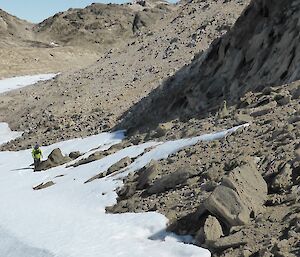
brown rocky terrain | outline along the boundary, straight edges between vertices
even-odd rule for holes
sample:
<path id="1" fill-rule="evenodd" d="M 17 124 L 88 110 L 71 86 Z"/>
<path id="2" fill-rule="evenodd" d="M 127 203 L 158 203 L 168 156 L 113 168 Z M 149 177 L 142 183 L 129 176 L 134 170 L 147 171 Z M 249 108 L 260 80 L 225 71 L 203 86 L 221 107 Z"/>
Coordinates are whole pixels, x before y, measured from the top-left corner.
<path id="1" fill-rule="evenodd" d="M 222 140 L 208 143 L 202 142 L 195 146 L 187 148 L 165 160 L 155 162 L 124 180 L 125 186 L 118 191 L 118 204 L 106 209 L 113 213 L 131 212 L 158 211 L 166 215 L 170 220 L 169 229 L 183 235 L 190 234 L 194 236 L 194 243 L 211 249 L 213 256 L 300 256 L 299 205 L 299 93 L 300 89 L 298 59 L 299 24 L 300 2 L 296 0 L 292 1 L 263 1 L 255 0 L 249 5 L 230 32 L 213 43 L 205 55 L 194 59 L 190 65 L 183 68 L 160 87 L 131 109 L 120 126 L 131 129 L 132 140 L 148 140 L 152 138 L 171 139 L 197 135 L 206 132 L 247 122 L 251 125 L 245 130 L 231 135 Z"/>
<path id="2" fill-rule="evenodd" d="M 264 87 L 278 85 L 298 80 L 300 76 L 298 64 L 299 60 L 299 25 L 298 20 L 299 10 L 298 1 L 282 1 L 278 2 L 270 1 L 252 1 L 230 32 L 223 37 L 215 40 L 207 52 L 201 56 L 197 56 L 189 65 L 185 66 L 167 80 L 164 85 L 153 91 L 151 95 L 131 109 L 120 127 L 135 128 L 152 123 L 156 124 L 164 120 L 166 121 L 173 118 L 184 118 L 205 115 L 210 112 L 215 112 L 225 99 L 230 105 L 238 102 L 241 96 L 250 91 L 261 91 Z"/>
<path id="3" fill-rule="evenodd" d="M 249 121 L 250 126 L 229 136 L 225 139 L 209 142 L 202 142 L 194 146 L 186 148 L 164 160 L 152 163 L 147 167 L 125 179 L 123 188 L 118 191 L 118 204 L 106 209 L 112 213 L 157 211 L 162 213 L 170 219 L 169 230 L 182 235 L 193 235 L 195 244 L 208 248 L 216 256 L 300 256 L 299 241 L 299 182 L 299 131 L 298 127 L 299 103 L 299 81 L 285 86 L 270 87 L 259 93 L 248 93 L 243 99 L 242 104 L 249 102 L 249 106 L 237 108 L 233 106 L 227 109 L 226 117 L 220 118 L 219 113 L 203 119 L 192 119 L 185 123 L 175 120 L 164 125 L 160 125 L 161 128 L 143 135 L 138 134 L 131 138 L 132 142 L 156 137 L 159 130 L 161 140 L 195 136 L 204 133 L 231 127 Z M 282 101 L 283 96 L 287 96 L 286 101 Z"/>
<path id="4" fill-rule="evenodd" d="M 1 10 L 0 11 L 0 33 L 1 37 L 0 44 L 0 78 L 20 75 L 24 75 L 75 70 L 89 65 L 96 61 L 99 56 L 106 50 L 123 43 L 129 38 L 133 37 L 143 29 L 152 26 L 176 7 L 163 1 L 148 1 L 145 5 L 137 4 L 113 5 L 93 4 L 83 9 L 71 9 L 65 12 L 59 13 L 49 18 L 38 24 L 32 24 L 26 21 L 21 20 Z"/>
<path id="5" fill-rule="evenodd" d="M 115 4 L 105 4 L 95 3 L 83 9 L 70 9 L 65 12 L 59 13 L 34 26 L 33 30 L 40 37 L 48 41 L 53 41 L 59 44 L 68 45 L 72 45 L 84 47 L 89 47 L 93 46 L 101 49 L 105 48 L 109 45 L 110 47 L 132 36 L 144 27 L 148 27 L 153 25 L 171 10 L 174 7 L 166 2 L 147 1 L 144 5 L 135 3 L 121 5 Z"/>
<path id="6" fill-rule="evenodd" d="M 164 160 L 154 161 L 136 173 L 128 176 L 124 181 L 124 186 L 118 190 L 118 201 L 116 205 L 108 207 L 107 211 L 113 213 L 158 211 L 169 218 L 169 230 L 181 235 L 192 235 L 195 244 L 209 249 L 213 256 L 262 256 L 300 256 L 300 216 L 299 189 L 300 139 L 299 128 L 300 116 L 299 99 L 300 95 L 299 66 L 299 24 L 300 0 L 253 0 L 244 11 L 247 1 L 201 1 L 183 2 L 172 12 L 164 17 L 153 27 L 149 27 L 124 43 L 105 52 L 96 63 L 75 73 L 71 72 L 62 74 L 53 80 L 0 96 L 0 120 L 8 122 L 12 128 L 25 131 L 23 137 L 6 145 L 1 149 L 17 149 L 29 147 L 37 141 L 46 144 L 77 136 L 84 136 L 110 129 L 119 122 L 115 128 L 128 128 L 128 139 L 105 152 L 99 151 L 73 164 L 77 166 L 98 160 L 127 146 L 153 140 L 163 141 L 191 137 L 228 128 L 245 123 L 250 125 L 219 140 L 204 142 L 186 148 Z M 108 176 L 112 176 L 132 163 L 133 159 L 128 157 L 121 160 L 107 170 L 89 179 L 85 183 Z M 53 162 L 50 158 L 45 165 L 54 166 L 71 158 L 58 154 L 62 162 Z M 53 185 L 50 181 L 47 185 L 41 184 L 37 189 Z M 159 234 L 152 239 L 161 239 Z"/>
<path id="7" fill-rule="evenodd" d="M 153 89 L 160 85 L 163 80 L 189 62 L 197 53 L 205 50 L 213 40 L 226 32 L 233 24 L 249 1 L 232 1 L 224 3 L 220 1 L 194 1 L 188 3 L 184 2 L 177 6 L 176 10 L 165 16 L 155 25 L 138 34 L 121 45 L 107 51 L 98 59 L 97 63 L 76 72 L 63 73 L 54 80 L 42 83 L 0 96 L 0 109 L 9 111 L 0 113 L 0 120 L 8 122 L 13 129 L 25 131 L 24 137 L 12 143 L 10 147 L 29 147 L 37 141 L 47 144 L 64 139 L 96 133 L 110 129 L 115 125 L 119 116 L 130 107 L 144 97 Z"/>
<path id="8" fill-rule="evenodd" d="M 16 17 L 11 15 L 4 11 L 0 9 L 0 33 L 1 37 L 0 46 L 2 47 L 8 45 L 14 45 L 25 44 L 24 40 L 25 41 L 28 40 L 33 40 L 34 36 L 32 32 L 33 24 L 30 23 L 24 20 L 22 20 Z"/>

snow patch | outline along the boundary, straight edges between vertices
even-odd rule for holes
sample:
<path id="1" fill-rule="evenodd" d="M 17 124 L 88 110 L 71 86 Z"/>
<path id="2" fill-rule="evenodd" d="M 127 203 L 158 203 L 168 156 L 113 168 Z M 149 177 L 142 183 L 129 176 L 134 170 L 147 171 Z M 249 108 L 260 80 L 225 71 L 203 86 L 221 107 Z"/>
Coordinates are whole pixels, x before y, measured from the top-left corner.
<path id="1" fill-rule="evenodd" d="M 98 256 L 109 257 L 113 256 L 126 257 L 155 257 L 210 257 L 209 251 L 189 244 L 184 244 L 181 239 L 165 231 L 167 224 L 167 219 L 162 215 L 157 213 L 129 214 L 114 215 L 105 213 L 105 207 L 114 204 L 117 196 L 115 189 L 122 185 L 122 180 L 112 177 L 96 180 L 91 183 L 84 184 L 85 180 L 106 169 L 124 157 L 138 157 L 136 166 L 132 170 L 142 166 L 141 158 L 156 150 L 157 159 L 166 157 L 161 150 L 164 144 L 168 148 L 168 152 L 178 151 L 174 144 L 169 146 L 162 142 L 150 142 L 139 145 L 130 146 L 100 160 L 73 168 L 68 168 L 64 165 L 53 168 L 45 172 L 34 173 L 28 166 L 32 164 L 31 149 L 17 152 L 0 152 L 0 195 L 5 196 L 0 198 L 0 242 L 4 241 L 15 242 L 23 249 L 30 249 L 32 253 L 30 257 L 92 257 Z M 122 131 L 113 133 L 105 133 L 83 139 L 74 139 L 43 148 L 45 156 L 56 147 L 60 147 L 65 154 L 77 150 L 83 153 L 87 151 L 86 156 L 95 151 L 94 148 L 107 149 L 109 145 L 115 144 L 121 141 L 124 136 Z M 19 251 L 9 243 L 4 246 L 0 244 L 0 252 L 5 251 L 7 257 L 18 257 Z M 41 183 L 53 180 L 54 185 L 43 190 L 35 191 L 31 188 Z M 149 240 L 158 234 L 163 235 L 160 240 Z M 154 149 L 144 155 L 145 148 L 153 147 Z M 196 143 L 191 138 L 188 143 Z"/>
<path id="2" fill-rule="evenodd" d="M 36 75 L 30 76 L 31 75 L 15 77 L 6 79 L 0 80 L 0 93 L 2 93 L 10 91 L 17 89 L 23 88 L 23 87 L 37 83 L 39 81 L 44 81 L 49 80 L 53 78 L 59 74 L 38 74 L 40 75 Z"/>
<path id="3" fill-rule="evenodd" d="M 4 144 L 21 136 L 22 136 L 23 132 L 19 132 L 11 131 L 7 123 L 0 123 L 0 145 Z"/>

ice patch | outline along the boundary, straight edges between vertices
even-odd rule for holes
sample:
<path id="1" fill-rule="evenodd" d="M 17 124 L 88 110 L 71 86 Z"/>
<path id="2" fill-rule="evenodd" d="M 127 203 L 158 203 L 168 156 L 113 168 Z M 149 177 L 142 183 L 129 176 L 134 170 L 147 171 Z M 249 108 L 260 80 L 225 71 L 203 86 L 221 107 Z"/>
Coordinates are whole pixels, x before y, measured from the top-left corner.
<path id="1" fill-rule="evenodd" d="M 21 136 L 22 136 L 23 132 L 19 132 L 11 131 L 7 123 L 0 123 L 0 145 L 4 144 Z"/>
<path id="2" fill-rule="evenodd" d="M 8 92 L 9 91 L 22 88 L 23 87 L 37 83 L 38 81 L 42 81 L 49 80 L 58 75 L 56 74 L 41 74 L 37 75 L 29 76 L 24 76 L 16 77 L 0 80 L 0 93 Z"/>

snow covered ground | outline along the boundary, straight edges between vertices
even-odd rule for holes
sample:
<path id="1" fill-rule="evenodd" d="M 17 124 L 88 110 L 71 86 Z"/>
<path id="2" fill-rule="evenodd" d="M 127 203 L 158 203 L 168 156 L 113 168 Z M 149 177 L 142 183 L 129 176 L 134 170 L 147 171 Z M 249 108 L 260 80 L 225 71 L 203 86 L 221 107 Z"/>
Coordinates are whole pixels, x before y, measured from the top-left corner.
<path id="1" fill-rule="evenodd" d="M 22 76 L 4 79 L 0 81 L 0 93 L 2 93 L 10 91 L 34 84 L 38 82 L 38 81 L 42 81 L 49 80 L 58 75 L 56 74 L 40 74 L 38 75 L 26 76 Z M 23 132 L 19 132 L 11 131 L 8 125 L 8 124 L 0 122 L 0 145 L 1 145 L 7 142 L 21 136 Z"/>
<path id="2" fill-rule="evenodd" d="M 3 144 L 19 137 L 22 135 L 22 132 L 18 132 L 12 131 L 11 130 L 8 125 L 7 123 L 0 123 L 0 145 L 2 145 Z"/>
<path id="3" fill-rule="evenodd" d="M 195 144 L 202 140 L 213 140 L 225 136 L 241 127 L 237 127 L 230 130 L 204 136 L 167 142 L 150 142 L 125 148 L 100 160 L 76 167 L 66 168 L 66 165 L 53 168 L 45 172 L 35 173 L 28 167 L 32 162 L 30 150 L 15 152 L 0 152 L 0 207 L 0 253 L 5 253 L 5 257 L 20 257 L 20 251 L 23 257 L 109 257 L 113 256 L 126 257 L 155 257 L 206 257 L 210 256 L 209 251 L 189 244 L 184 244 L 181 239 L 172 234 L 165 233 L 167 219 L 158 213 L 130 214 L 121 214 L 117 215 L 105 214 L 105 207 L 114 204 L 116 200 L 115 189 L 122 184 L 121 178 L 129 172 L 135 171 L 144 166 L 153 159 L 162 159 L 186 146 Z M 41 148 L 46 156 L 55 148 L 59 147 L 65 155 L 71 151 L 78 150 L 88 156 L 96 146 L 103 150 L 107 149 L 112 145 L 120 142 L 123 138 L 123 131 L 112 133 L 105 133 L 83 139 L 76 139 Z M 133 157 L 140 156 L 129 167 L 119 174 L 84 184 L 86 180 L 99 173 L 126 156 Z M 34 191 L 33 187 L 41 183 L 53 181 L 56 185 L 39 191 Z M 150 240 L 149 238 L 158 233 L 165 234 L 164 240 Z M 143 154 L 145 149 L 153 147 L 151 151 Z"/>
<path id="4" fill-rule="evenodd" d="M 76 167 L 65 168 L 68 164 L 53 168 L 47 171 L 34 173 L 30 167 L 32 160 L 30 149 L 16 152 L 0 152 L 0 256 L 11 257 L 141 257 L 210 257 L 210 251 L 183 242 L 190 238 L 180 238 L 165 231 L 167 220 L 164 216 L 157 213 L 129 214 L 114 215 L 105 213 L 105 207 L 114 204 L 117 196 L 115 192 L 116 188 L 122 185 L 122 178 L 130 172 L 134 172 L 147 164 L 153 159 L 157 160 L 165 158 L 186 146 L 193 145 L 202 140 L 215 140 L 248 125 L 246 124 L 226 131 L 198 137 L 167 142 L 150 142 L 125 148 L 100 160 Z M 83 139 L 73 139 L 42 148 L 45 158 L 54 149 L 59 147 L 65 155 L 73 151 L 79 151 L 86 154 L 81 158 L 91 155 L 98 148 L 103 151 L 120 142 L 124 139 L 123 131 L 112 133 L 104 133 Z M 112 165 L 126 156 L 138 158 L 130 166 L 122 170 L 118 174 L 84 184 L 86 180 L 101 172 L 106 170 Z M 0 142 L 4 142 L 20 135 L 15 132 L 11 132 L 6 124 L 0 124 Z M 33 190 L 34 186 L 50 181 L 55 182 L 53 186 L 37 191 Z M 150 240 L 157 234 L 162 235 L 163 240 Z M 6 83 L 7 90 L 17 88 L 16 84 L 11 84 L 9 89 Z M 150 151 L 143 153 L 148 147 L 153 147 Z M 0 91 L 3 84 L 0 80 Z M 25 81 L 17 83 L 25 85 Z"/>
<path id="5" fill-rule="evenodd" d="M 9 91 L 22 88 L 23 87 L 37 83 L 39 81 L 43 81 L 51 79 L 56 76 L 58 75 L 56 74 L 40 74 L 38 75 L 29 76 L 24 76 L 16 77 L 0 80 L 0 93 L 8 92 Z"/>

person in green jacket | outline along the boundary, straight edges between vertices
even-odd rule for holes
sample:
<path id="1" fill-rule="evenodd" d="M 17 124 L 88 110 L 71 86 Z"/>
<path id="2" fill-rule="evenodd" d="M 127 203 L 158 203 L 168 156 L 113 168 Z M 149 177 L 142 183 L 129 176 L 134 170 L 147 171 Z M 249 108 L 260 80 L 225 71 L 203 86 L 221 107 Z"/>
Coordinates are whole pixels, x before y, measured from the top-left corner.
<path id="1" fill-rule="evenodd" d="M 37 144 L 36 144 L 33 149 L 32 152 L 32 156 L 34 160 L 34 170 L 35 172 L 40 164 L 42 156 L 43 158 L 42 152 L 39 145 Z"/>

